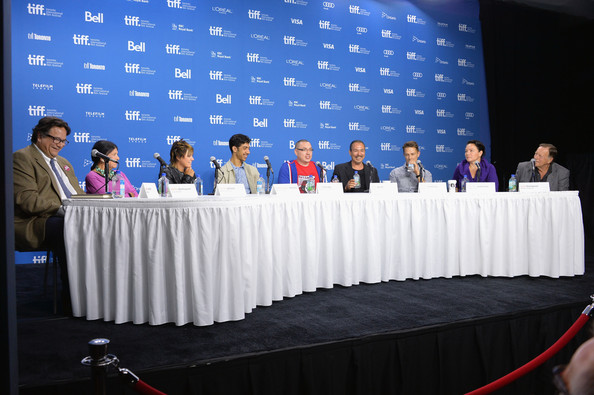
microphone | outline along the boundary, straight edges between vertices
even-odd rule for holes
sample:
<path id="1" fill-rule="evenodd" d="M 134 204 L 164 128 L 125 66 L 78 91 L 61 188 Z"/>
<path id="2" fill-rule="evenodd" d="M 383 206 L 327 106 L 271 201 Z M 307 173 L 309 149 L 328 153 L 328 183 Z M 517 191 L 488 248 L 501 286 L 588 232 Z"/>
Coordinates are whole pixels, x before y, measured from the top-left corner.
<path id="1" fill-rule="evenodd" d="M 320 180 L 320 182 L 327 182 L 326 178 L 326 174 L 327 172 L 324 166 L 318 161 L 317 160 L 316 164 L 321 170 L 321 174 L 322 176 Z"/>
<path id="2" fill-rule="evenodd" d="M 535 159 L 533 158 L 530 160 L 532 171 L 535 171 Z"/>
<path id="3" fill-rule="evenodd" d="M 480 170 L 481 166 L 480 168 L 480 163 L 479 161 L 475 161 L 474 163 L 476 167 Z"/>
<path id="4" fill-rule="evenodd" d="M 481 170 L 480 162 L 479 161 L 475 161 L 474 163 L 477 168 L 476 178 L 477 182 L 480 182 Z"/>
<path id="5" fill-rule="evenodd" d="M 221 169 L 220 164 L 219 164 L 214 156 L 212 156 L 211 155 L 210 160 L 214 165 L 216 170 L 220 170 Z"/>
<path id="6" fill-rule="evenodd" d="M 264 156 L 264 158 L 263 158 L 267 165 L 268 170 L 269 169 L 272 169 L 272 166 L 269 160 L 269 157 L 268 156 Z M 212 158 L 211 159 L 212 161 Z"/>
<path id="7" fill-rule="evenodd" d="M 373 168 L 373 166 L 371 162 L 372 161 L 367 160 L 369 161 L 366 161 L 366 165 L 368 165 L 368 166 Z"/>
<path id="8" fill-rule="evenodd" d="M 91 153 L 91 154 L 93 158 L 97 158 L 98 157 L 103 159 L 106 161 L 111 161 L 118 164 L 119 166 L 119 162 L 100 152 L 96 149 L 93 149 Z"/>
<path id="9" fill-rule="evenodd" d="M 153 156 L 154 158 L 158 160 L 162 167 L 167 167 L 167 166 L 166 162 L 162 159 L 159 153 L 155 152 Z"/>
<path id="10" fill-rule="evenodd" d="M 320 163 L 322 162 L 317 161 L 316 164 L 322 171 L 326 171 L 326 170 L 322 164 Z"/>
<path id="11" fill-rule="evenodd" d="M 536 182 L 535 164 L 535 160 L 533 157 L 530 161 L 531 165 L 531 182 Z"/>

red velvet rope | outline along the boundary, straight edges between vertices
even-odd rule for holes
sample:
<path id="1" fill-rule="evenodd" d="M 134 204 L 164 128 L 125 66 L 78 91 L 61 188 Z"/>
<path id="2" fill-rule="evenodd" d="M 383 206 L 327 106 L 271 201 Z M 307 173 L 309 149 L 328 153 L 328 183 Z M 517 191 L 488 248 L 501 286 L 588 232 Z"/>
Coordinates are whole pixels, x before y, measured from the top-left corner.
<path id="1" fill-rule="evenodd" d="M 141 380 L 137 380 L 139 381 L 135 383 L 134 388 L 137 392 L 146 395 L 166 395 L 165 393 L 158 390 L 150 386 Z"/>
<path id="2" fill-rule="evenodd" d="M 566 332 L 561 338 L 544 352 L 526 364 L 502 377 L 501 378 L 486 385 L 467 394 L 468 395 L 479 395 L 488 394 L 501 388 L 528 373 L 549 359 L 565 346 L 585 324 L 590 317 L 586 314 L 582 314 L 570 328 Z"/>

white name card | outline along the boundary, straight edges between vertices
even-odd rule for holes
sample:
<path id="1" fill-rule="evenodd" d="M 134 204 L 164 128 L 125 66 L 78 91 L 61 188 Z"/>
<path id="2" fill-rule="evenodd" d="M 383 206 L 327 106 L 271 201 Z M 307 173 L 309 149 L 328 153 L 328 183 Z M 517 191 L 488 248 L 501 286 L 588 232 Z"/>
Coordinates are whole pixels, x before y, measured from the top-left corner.
<path id="1" fill-rule="evenodd" d="M 519 192 L 539 192 L 541 193 L 545 192 L 550 192 L 550 184 L 547 182 L 520 182 L 519 185 Z"/>
<path id="2" fill-rule="evenodd" d="M 159 198 L 160 196 L 157 189 L 155 184 L 153 183 L 142 183 L 139 193 L 139 198 Z"/>
<path id="3" fill-rule="evenodd" d="M 276 195 L 299 195 L 300 193 L 299 189 L 297 184 L 274 184 L 271 190 L 271 194 Z"/>
<path id="4" fill-rule="evenodd" d="M 331 182 L 329 183 L 318 183 L 316 189 L 316 193 L 326 195 L 342 195 L 343 193 L 343 184 L 340 182 Z"/>
<path id="5" fill-rule="evenodd" d="M 485 194 L 494 193 L 496 192 L 495 183 L 493 182 L 467 182 L 466 185 L 466 193 Z"/>
<path id="6" fill-rule="evenodd" d="M 193 184 L 169 184 L 168 197 L 179 198 L 197 198 L 198 196 L 196 188 L 196 185 L 192 183 Z"/>
<path id="7" fill-rule="evenodd" d="M 398 193 L 398 187 L 397 183 L 385 182 L 380 183 L 370 183 L 369 193 L 377 195 L 394 195 Z"/>
<path id="8" fill-rule="evenodd" d="M 443 182 L 422 182 L 424 183 L 419 183 L 418 190 L 419 193 L 424 194 L 446 194 L 447 192 L 447 183 Z"/>
<path id="9" fill-rule="evenodd" d="M 246 196 L 246 192 L 244 184 L 240 184 L 234 183 L 236 184 L 217 184 L 215 192 L 215 196 L 222 196 L 235 197 Z"/>

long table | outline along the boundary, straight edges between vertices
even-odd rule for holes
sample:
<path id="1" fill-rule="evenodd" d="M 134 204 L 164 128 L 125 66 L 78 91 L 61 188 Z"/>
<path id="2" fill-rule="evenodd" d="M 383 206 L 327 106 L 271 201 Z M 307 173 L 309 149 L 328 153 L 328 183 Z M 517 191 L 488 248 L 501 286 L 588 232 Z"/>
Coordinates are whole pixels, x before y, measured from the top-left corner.
<path id="1" fill-rule="evenodd" d="M 206 196 L 191 200 L 166 198 L 154 199 L 72 200 L 65 202 L 65 235 L 73 312 L 74 316 L 108 321 L 159 324 L 169 323 L 203 325 L 242 319 L 257 306 L 269 306 L 275 301 L 339 284 L 343 286 L 386 281 L 475 275 L 512 277 L 525 275 L 554 277 L 584 274 L 584 237 L 581 207 L 577 191 L 534 194 L 524 193 L 500 193 L 477 195 L 460 193 L 431 196 L 415 194 L 398 194 L 390 197 L 365 194 L 284 196 L 270 195 L 233 198 Z"/>

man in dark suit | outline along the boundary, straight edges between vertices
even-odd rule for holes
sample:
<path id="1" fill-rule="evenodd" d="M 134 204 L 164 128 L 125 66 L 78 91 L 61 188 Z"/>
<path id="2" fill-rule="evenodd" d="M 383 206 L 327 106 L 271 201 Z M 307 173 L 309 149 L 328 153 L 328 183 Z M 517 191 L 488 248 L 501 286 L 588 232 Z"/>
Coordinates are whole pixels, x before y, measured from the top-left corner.
<path id="1" fill-rule="evenodd" d="M 379 177 L 377 171 L 374 167 L 368 164 L 364 164 L 365 154 L 366 149 L 364 143 L 360 140 L 355 140 L 350 144 L 349 153 L 352 159 L 353 160 L 336 166 L 333 173 L 333 180 L 335 175 L 343 185 L 344 192 L 368 192 L 370 187 L 370 183 L 375 182 L 379 182 Z M 355 179 L 355 173 L 357 173 L 359 177 L 359 182 L 357 183 Z"/>
<path id="2" fill-rule="evenodd" d="M 68 144 L 66 137 L 70 134 L 71 130 L 67 123 L 61 119 L 54 117 L 45 117 L 41 119 L 33 130 L 31 140 L 32 144 L 15 152 L 13 158 L 14 199 L 15 205 L 14 221 L 15 231 L 15 245 L 17 250 L 47 248 L 53 251 L 61 267 L 61 276 L 63 284 L 63 303 L 69 307 L 69 289 L 67 280 L 66 261 L 63 230 L 64 224 L 62 200 L 70 197 L 75 194 L 85 194 L 80 187 L 70 162 L 58 155 L 64 146 Z"/>
<path id="3" fill-rule="evenodd" d="M 570 171 L 564 167 L 554 162 L 558 152 L 556 147 L 553 144 L 541 143 L 534 154 L 533 160 L 519 163 L 516 171 L 516 175 L 518 182 L 549 182 L 551 191 L 564 191 L 569 190 L 569 183 Z"/>

